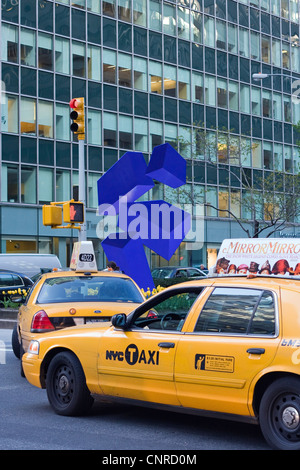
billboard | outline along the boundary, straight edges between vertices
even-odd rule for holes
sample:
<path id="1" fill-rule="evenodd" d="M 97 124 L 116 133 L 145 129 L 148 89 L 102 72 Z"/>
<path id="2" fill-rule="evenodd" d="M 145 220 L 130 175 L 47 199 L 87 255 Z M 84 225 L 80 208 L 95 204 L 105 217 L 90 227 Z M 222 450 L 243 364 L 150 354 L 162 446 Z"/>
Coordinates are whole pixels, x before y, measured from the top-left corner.
<path id="1" fill-rule="evenodd" d="M 246 239 L 225 239 L 222 244 L 218 254 L 217 262 L 213 269 L 213 273 L 220 274 L 268 274 L 289 276 L 300 275 L 300 239 L 256 238 L 248 238 Z"/>

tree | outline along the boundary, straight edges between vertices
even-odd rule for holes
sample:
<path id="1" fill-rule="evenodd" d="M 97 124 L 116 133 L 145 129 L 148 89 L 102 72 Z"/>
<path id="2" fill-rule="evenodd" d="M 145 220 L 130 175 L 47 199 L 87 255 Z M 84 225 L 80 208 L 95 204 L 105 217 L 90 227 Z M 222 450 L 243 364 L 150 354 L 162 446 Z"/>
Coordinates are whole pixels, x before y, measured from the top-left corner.
<path id="1" fill-rule="evenodd" d="M 220 215 L 225 214 L 234 219 L 249 238 L 257 237 L 263 233 L 268 238 L 276 231 L 295 224 L 299 214 L 300 204 L 300 174 L 292 174 L 280 171 L 256 170 L 251 171 L 251 155 L 254 159 L 260 155 L 260 149 L 259 144 L 252 143 L 250 139 L 233 135 L 227 130 L 208 131 L 200 126 L 194 128 L 194 136 L 189 159 L 195 168 L 201 167 L 208 172 L 212 169 L 221 171 L 228 176 L 228 187 L 230 177 L 231 183 L 235 188 L 229 195 L 229 190 L 225 191 L 223 197 L 219 192 L 219 204 L 204 202 L 205 206 L 215 210 Z M 185 194 L 192 204 L 198 203 L 194 196 L 194 190 L 188 193 L 184 186 L 178 190 Z M 177 147 L 183 155 L 187 147 L 190 148 L 188 142 L 178 138 Z"/>

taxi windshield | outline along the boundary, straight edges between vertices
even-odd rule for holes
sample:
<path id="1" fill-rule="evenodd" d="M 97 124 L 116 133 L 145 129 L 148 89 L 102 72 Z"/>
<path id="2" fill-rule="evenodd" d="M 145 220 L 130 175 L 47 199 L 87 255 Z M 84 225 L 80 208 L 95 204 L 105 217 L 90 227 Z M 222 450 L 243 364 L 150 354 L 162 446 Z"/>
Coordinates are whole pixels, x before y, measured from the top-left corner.
<path id="1" fill-rule="evenodd" d="M 143 299 L 139 291 L 131 279 L 118 277 L 90 276 L 67 276 L 65 277 L 58 277 L 46 279 L 39 293 L 37 300 L 37 304 L 48 303 L 75 302 L 128 302 L 141 303 Z"/>

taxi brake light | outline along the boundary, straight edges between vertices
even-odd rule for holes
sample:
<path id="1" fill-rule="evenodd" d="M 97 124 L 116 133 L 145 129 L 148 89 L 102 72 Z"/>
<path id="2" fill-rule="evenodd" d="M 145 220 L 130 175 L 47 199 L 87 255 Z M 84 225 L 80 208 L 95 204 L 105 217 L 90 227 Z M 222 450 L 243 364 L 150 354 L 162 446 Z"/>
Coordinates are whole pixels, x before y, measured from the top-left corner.
<path id="1" fill-rule="evenodd" d="M 39 310 L 34 316 L 32 320 L 31 328 L 31 332 L 42 332 L 46 331 L 55 330 L 55 328 L 47 314 L 44 310 Z"/>

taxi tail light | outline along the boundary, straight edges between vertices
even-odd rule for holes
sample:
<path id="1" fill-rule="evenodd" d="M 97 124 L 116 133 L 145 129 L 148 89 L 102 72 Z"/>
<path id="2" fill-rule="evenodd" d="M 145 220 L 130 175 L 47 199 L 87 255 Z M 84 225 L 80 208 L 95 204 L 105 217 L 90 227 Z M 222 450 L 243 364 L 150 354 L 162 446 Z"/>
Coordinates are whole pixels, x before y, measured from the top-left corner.
<path id="1" fill-rule="evenodd" d="M 55 327 L 51 321 L 47 314 L 44 310 L 39 310 L 33 317 L 31 327 L 31 332 L 43 332 L 48 331 L 55 330 Z"/>

